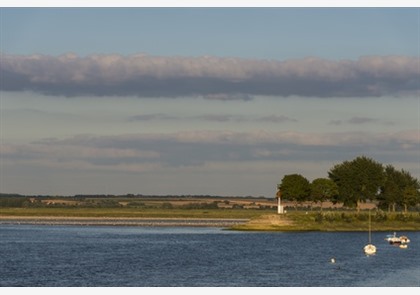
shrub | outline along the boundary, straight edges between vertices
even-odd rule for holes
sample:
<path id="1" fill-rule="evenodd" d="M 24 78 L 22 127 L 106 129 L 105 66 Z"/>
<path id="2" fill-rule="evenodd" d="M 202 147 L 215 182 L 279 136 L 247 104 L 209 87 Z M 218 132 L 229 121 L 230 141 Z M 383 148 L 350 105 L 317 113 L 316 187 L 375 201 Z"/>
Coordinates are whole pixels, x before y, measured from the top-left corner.
<path id="1" fill-rule="evenodd" d="M 373 219 L 376 221 L 384 221 L 388 220 L 388 216 L 387 215 L 384 211 L 380 210 L 379 210 L 374 214 Z"/>
<path id="2" fill-rule="evenodd" d="M 319 223 L 322 223 L 324 219 L 324 214 L 322 212 L 318 212 L 315 216 L 315 221 Z"/>

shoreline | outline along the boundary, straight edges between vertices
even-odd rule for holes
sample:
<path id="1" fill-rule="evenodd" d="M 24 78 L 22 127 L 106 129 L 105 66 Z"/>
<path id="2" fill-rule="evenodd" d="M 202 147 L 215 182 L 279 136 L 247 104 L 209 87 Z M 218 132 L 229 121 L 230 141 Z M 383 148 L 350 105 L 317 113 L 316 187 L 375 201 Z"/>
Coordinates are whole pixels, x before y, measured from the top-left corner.
<path id="1" fill-rule="evenodd" d="M 0 225 L 67 225 L 88 226 L 92 225 L 103 226 L 176 226 L 227 227 L 248 223 L 249 219 L 203 218 L 149 218 L 127 217 L 68 217 L 46 216 L 39 217 L 27 216 L 0 216 Z"/>
<path id="2" fill-rule="evenodd" d="M 366 221 L 355 219 L 350 222 L 339 214 L 330 214 L 330 220 L 315 221 L 316 215 L 300 214 L 280 215 L 271 213 L 269 214 L 263 214 L 257 217 L 242 217 L 232 218 L 228 216 L 212 217 L 182 216 L 178 217 L 150 217 L 144 216 L 140 217 L 120 216 L 88 216 L 40 215 L 0 215 L 0 225 L 38 225 L 61 226 L 121 226 L 144 227 L 217 227 L 231 230 L 242 231 L 257 231 L 261 232 L 266 231 L 281 232 L 288 231 L 298 232 L 307 231 L 366 231 Z M 385 221 L 381 221 L 374 223 L 374 231 L 420 231 L 420 223 L 415 219 L 409 221 L 401 221 L 395 220 Z"/>

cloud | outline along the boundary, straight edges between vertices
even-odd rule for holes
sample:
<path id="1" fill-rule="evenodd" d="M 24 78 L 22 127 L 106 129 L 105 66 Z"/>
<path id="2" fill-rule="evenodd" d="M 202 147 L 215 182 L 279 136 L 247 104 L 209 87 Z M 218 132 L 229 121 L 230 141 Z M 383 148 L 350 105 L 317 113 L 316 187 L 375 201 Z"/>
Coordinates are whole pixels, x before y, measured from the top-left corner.
<path id="1" fill-rule="evenodd" d="M 365 117 L 353 117 L 348 120 L 348 122 L 351 124 L 363 124 L 368 123 L 375 122 L 378 120 L 376 119 Z"/>
<path id="2" fill-rule="evenodd" d="M 179 119 L 178 117 L 170 115 L 159 113 L 157 114 L 144 114 L 132 116 L 129 119 L 129 121 L 143 121 L 162 120 L 175 120 Z"/>
<path id="3" fill-rule="evenodd" d="M 248 101 L 252 100 L 253 96 L 249 94 L 243 93 L 216 93 L 214 94 L 209 94 L 201 95 L 204 99 L 215 100 L 225 101 L 234 100 L 239 100 Z"/>
<path id="4" fill-rule="evenodd" d="M 355 125 L 372 124 L 391 125 L 392 125 L 396 124 L 392 121 L 388 120 L 382 120 L 377 118 L 363 117 L 356 116 L 346 120 L 331 120 L 328 125 L 334 125 L 351 124 Z"/>
<path id="5" fill-rule="evenodd" d="M 418 140 L 418 130 L 408 130 L 395 133 L 346 132 L 330 133 L 266 132 L 200 131 L 184 132 L 165 134 L 132 134 L 109 136 L 80 135 L 64 139 L 55 139 L 51 138 L 28 144 L 1 144 L 2 163 L 12 165 L 30 165 L 76 170 L 95 170 L 137 172 L 156 171 L 160 169 L 179 167 L 206 167 L 212 163 L 248 163 L 264 161 L 298 161 L 335 161 L 340 162 L 361 154 L 366 154 L 385 164 L 393 161 L 412 163 L 417 161 L 420 144 Z"/>
<path id="6" fill-rule="evenodd" d="M 298 120 L 291 118 L 287 116 L 281 115 L 271 115 L 269 116 L 261 117 L 259 120 L 259 121 L 264 122 L 281 123 L 286 122 L 297 122 Z"/>
<path id="7" fill-rule="evenodd" d="M 176 97 L 195 96 L 207 99 L 228 100 L 248 100 L 257 95 L 283 96 L 336 97 L 358 97 L 416 95 L 419 91 L 420 74 L 418 68 L 418 57 L 398 56 L 370 56 L 362 57 L 357 60 L 345 60 L 335 61 L 316 58 L 309 58 L 283 61 L 213 57 L 209 56 L 197 57 L 164 57 L 144 55 L 95 55 L 80 57 L 70 54 L 59 56 L 34 55 L 28 56 L 3 54 L 0 63 L 2 81 L 0 89 L 6 91 L 33 91 L 49 95 L 76 96 L 127 96 L 150 97 Z"/>
<path id="8" fill-rule="evenodd" d="M 147 121 L 180 120 L 195 120 L 215 122 L 225 123 L 226 122 L 257 122 L 276 123 L 297 122 L 298 120 L 289 117 L 284 115 L 272 115 L 261 117 L 256 117 L 240 115 L 218 114 L 205 114 L 194 116 L 177 116 L 160 113 L 156 113 L 152 114 L 145 114 L 135 115 L 128 118 L 128 121 Z"/>
<path id="9" fill-rule="evenodd" d="M 194 117 L 200 120 L 216 122 L 226 122 L 234 120 L 239 121 L 243 120 L 242 119 L 231 115 L 226 115 L 220 114 L 222 115 L 214 114 L 209 114 L 205 115 L 202 115 Z"/>

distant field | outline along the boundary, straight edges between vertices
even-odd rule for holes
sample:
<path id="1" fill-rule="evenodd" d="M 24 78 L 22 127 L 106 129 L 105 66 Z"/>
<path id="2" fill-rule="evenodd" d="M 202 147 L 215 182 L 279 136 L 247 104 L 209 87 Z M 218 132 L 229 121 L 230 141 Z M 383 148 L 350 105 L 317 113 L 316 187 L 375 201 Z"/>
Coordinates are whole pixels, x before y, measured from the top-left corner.
<path id="1" fill-rule="evenodd" d="M 238 230 L 277 231 L 363 231 L 367 230 L 368 213 L 366 209 L 375 209 L 375 203 L 361 204 L 362 211 L 358 213 L 355 209 L 344 208 L 339 204 L 323 203 L 321 212 L 320 204 L 306 203 L 295 208 L 292 202 L 281 202 L 287 211 L 287 214 L 277 215 L 277 200 L 273 198 L 233 197 L 223 197 L 165 196 L 161 197 L 157 196 L 148 197 L 142 196 L 121 197 L 103 196 L 92 196 L 58 197 L 44 196 L 42 197 L 16 197 L 12 200 L 21 200 L 21 202 L 7 203 L 2 207 L 0 205 L 0 221 L 6 222 L 8 218 L 16 220 L 20 218 L 44 219 L 53 218 L 60 219 L 97 218 L 99 224 L 108 222 L 104 219 L 119 218 L 132 218 L 145 219 L 149 218 L 174 219 L 246 219 L 250 221 L 245 224 L 239 224 L 230 228 Z M 383 231 L 420 230 L 420 212 L 404 213 L 400 212 L 390 213 L 376 210 L 372 210 L 372 230 Z"/>
<path id="2" fill-rule="evenodd" d="M 70 207 L 68 208 L 0 208 L 0 216 L 49 216 L 72 217 L 127 217 L 150 218 L 236 218 L 254 218 L 266 213 L 271 213 L 275 212 L 274 210 L 248 209 L 173 209 L 125 208 L 74 208 Z"/>
<path id="3" fill-rule="evenodd" d="M 86 197 L 80 200 L 76 198 L 56 197 L 58 198 L 50 197 L 40 199 L 40 203 L 51 205 L 61 205 L 66 206 L 88 204 L 97 205 L 97 204 L 113 202 L 122 206 L 159 207 L 163 204 L 169 204 L 174 207 L 180 207 L 197 204 L 216 204 L 225 205 L 225 207 L 244 206 L 275 207 L 277 204 L 276 199 L 233 197 L 225 197 L 227 198 L 219 197 L 134 197 L 130 198 L 118 197 Z"/>

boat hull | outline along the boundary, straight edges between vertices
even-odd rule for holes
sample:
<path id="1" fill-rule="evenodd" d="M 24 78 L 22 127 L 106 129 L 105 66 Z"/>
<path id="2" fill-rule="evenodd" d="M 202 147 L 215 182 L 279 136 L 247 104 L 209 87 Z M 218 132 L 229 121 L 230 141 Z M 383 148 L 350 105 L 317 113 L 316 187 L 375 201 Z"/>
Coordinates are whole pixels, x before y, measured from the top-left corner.
<path id="1" fill-rule="evenodd" d="M 364 249 L 365 254 L 370 255 L 372 255 L 376 253 L 376 247 L 374 245 L 370 244 L 369 244 L 365 246 Z"/>
<path id="2" fill-rule="evenodd" d="M 396 233 L 393 234 L 395 235 L 388 235 L 385 240 L 388 241 L 389 244 L 394 245 L 408 244 L 410 241 L 408 237 L 406 236 L 399 236 L 401 237 L 396 236 Z"/>

